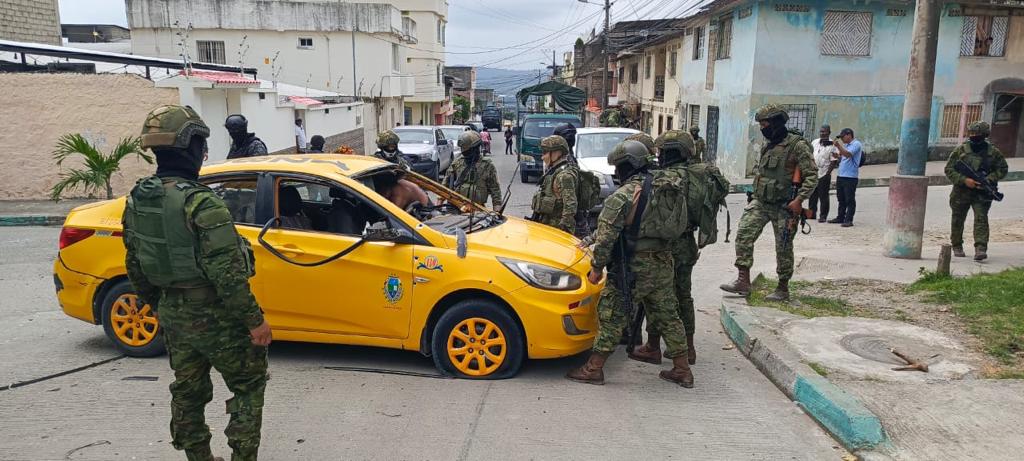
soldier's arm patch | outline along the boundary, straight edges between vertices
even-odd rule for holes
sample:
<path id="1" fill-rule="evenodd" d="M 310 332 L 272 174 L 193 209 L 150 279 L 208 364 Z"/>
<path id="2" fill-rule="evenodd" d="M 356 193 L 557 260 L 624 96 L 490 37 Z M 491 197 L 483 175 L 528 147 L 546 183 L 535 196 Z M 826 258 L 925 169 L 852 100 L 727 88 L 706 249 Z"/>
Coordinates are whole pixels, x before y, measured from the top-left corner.
<path id="1" fill-rule="evenodd" d="M 211 254 L 228 249 L 236 248 L 237 241 L 237 234 L 229 210 L 225 207 L 212 207 L 199 211 L 194 217 L 193 221 L 199 236 L 201 248 L 204 254 Z"/>

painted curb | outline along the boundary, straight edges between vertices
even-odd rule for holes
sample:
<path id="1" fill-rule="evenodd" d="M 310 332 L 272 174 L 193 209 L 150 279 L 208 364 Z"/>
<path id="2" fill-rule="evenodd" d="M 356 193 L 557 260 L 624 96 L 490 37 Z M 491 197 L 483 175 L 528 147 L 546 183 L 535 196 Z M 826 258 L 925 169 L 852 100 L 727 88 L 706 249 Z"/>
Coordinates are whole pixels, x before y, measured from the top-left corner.
<path id="1" fill-rule="evenodd" d="M 812 417 L 851 451 L 870 450 L 887 444 L 888 440 L 879 418 L 856 398 L 821 376 L 801 361 L 799 355 L 780 341 L 749 312 L 750 307 L 723 299 L 720 314 L 720 319 L 725 331 L 743 354 L 791 399 L 796 402 Z"/>
<path id="2" fill-rule="evenodd" d="M 0 216 L 0 227 L 25 226 L 60 226 L 65 222 L 66 215 L 15 215 L 13 216 Z"/>
<path id="3" fill-rule="evenodd" d="M 883 177 L 879 178 L 861 178 L 858 183 L 858 188 L 877 187 L 888 187 L 891 183 L 891 177 Z M 932 175 L 927 177 L 929 187 L 949 185 L 949 180 L 943 175 Z M 752 183 L 733 183 L 730 187 L 730 193 L 743 193 L 752 192 Z M 1024 171 L 1010 171 L 1005 178 L 998 182 L 1002 183 L 1018 181 L 1024 181 Z"/>

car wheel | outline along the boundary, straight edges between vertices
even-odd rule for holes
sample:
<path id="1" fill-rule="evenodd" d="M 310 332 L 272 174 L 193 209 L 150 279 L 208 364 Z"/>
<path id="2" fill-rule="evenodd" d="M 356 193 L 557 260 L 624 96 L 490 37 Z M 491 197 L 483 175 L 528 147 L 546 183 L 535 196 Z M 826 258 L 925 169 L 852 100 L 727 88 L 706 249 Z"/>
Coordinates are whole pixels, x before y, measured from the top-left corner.
<path id="1" fill-rule="evenodd" d="M 517 374 L 522 364 L 525 349 L 523 337 L 517 324 L 507 311 L 492 301 L 481 299 L 468 299 L 456 304 L 441 316 L 434 328 L 432 339 L 432 355 L 436 366 L 442 373 L 466 379 L 502 379 L 511 377 Z"/>
<path id="2" fill-rule="evenodd" d="M 160 355 L 166 351 L 156 316 L 149 305 L 141 305 L 129 281 L 123 279 L 110 288 L 103 300 L 101 307 L 103 328 L 106 334 L 114 344 L 116 348 L 128 356 L 137 357 L 150 357 Z"/>
<path id="3" fill-rule="evenodd" d="M 525 184 L 529 183 L 529 176 L 526 171 L 521 171 L 520 175 L 521 177 L 521 182 Z"/>

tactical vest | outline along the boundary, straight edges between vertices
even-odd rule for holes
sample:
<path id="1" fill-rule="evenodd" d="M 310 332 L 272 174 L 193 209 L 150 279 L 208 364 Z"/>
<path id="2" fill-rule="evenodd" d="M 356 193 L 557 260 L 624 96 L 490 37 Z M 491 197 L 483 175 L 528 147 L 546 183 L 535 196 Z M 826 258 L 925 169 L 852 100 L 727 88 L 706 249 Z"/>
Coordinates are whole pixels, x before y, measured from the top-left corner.
<path id="1" fill-rule="evenodd" d="M 789 133 L 784 141 L 769 149 L 767 147 L 763 149 L 755 172 L 755 179 L 753 185 L 753 197 L 764 203 L 778 203 L 787 200 L 792 180 L 792 169 L 787 169 L 787 165 L 792 164 L 793 169 L 796 168 L 793 152 L 801 138 Z"/>
<path id="2" fill-rule="evenodd" d="M 187 224 L 185 204 L 190 196 L 205 189 L 203 185 L 190 181 L 179 179 L 164 182 L 156 175 L 139 181 L 127 199 L 124 231 L 126 237 L 137 250 L 137 256 L 146 277 L 153 285 L 163 288 L 181 288 L 208 285 L 205 275 L 197 263 L 197 250 L 194 234 Z"/>
<path id="3" fill-rule="evenodd" d="M 560 214 L 562 205 L 559 201 L 559 197 L 555 196 L 553 192 L 553 183 L 556 176 L 564 170 L 573 167 L 568 161 L 564 161 L 544 174 L 541 179 L 541 183 L 537 191 L 532 198 L 531 207 L 535 212 L 541 215 L 545 218 L 550 218 Z"/>

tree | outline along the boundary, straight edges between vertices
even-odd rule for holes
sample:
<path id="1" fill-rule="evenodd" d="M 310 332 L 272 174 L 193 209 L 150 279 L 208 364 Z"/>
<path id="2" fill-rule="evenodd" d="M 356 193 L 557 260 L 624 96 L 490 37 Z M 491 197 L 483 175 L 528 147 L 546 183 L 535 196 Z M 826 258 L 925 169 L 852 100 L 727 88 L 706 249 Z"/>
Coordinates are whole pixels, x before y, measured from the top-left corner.
<path id="1" fill-rule="evenodd" d="M 456 108 L 455 118 L 461 122 L 469 121 L 470 115 L 470 103 L 468 99 L 462 96 L 457 95 L 453 97 L 453 104 Z"/>
<path id="2" fill-rule="evenodd" d="M 88 194 L 100 189 L 105 189 L 107 199 L 113 199 L 113 193 L 111 183 L 111 176 L 120 170 L 122 160 L 131 156 L 136 156 L 150 164 L 154 163 L 153 158 L 141 150 L 141 139 L 137 137 L 122 138 L 108 155 L 100 151 L 80 134 L 75 133 L 61 136 L 52 155 L 59 168 L 65 160 L 77 155 L 84 159 L 85 168 L 69 168 L 67 172 L 61 172 L 59 181 L 51 188 L 50 197 L 55 201 L 59 201 L 65 192 L 80 188 Z"/>

